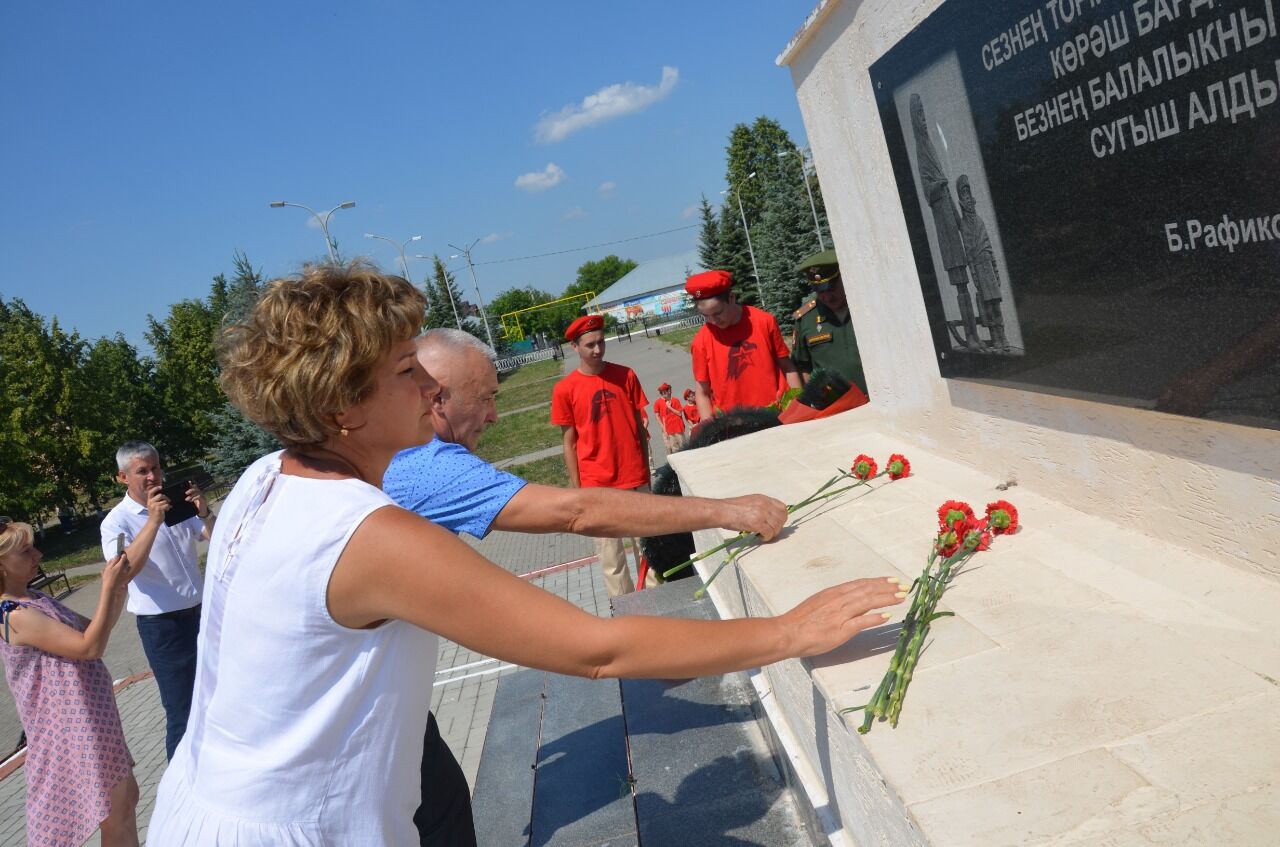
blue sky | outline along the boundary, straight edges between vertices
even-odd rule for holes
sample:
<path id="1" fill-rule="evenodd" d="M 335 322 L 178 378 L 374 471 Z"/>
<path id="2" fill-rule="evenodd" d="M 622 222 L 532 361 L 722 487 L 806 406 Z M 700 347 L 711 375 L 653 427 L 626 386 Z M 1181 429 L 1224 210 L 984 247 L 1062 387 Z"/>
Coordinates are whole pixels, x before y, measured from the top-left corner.
<path id="1" fill-rule="evenodd" d="M 325 209 L 351 199 L 359 205 L 334 213 L 329 226 L 345 254 L 367 254 L 389 269 L 399 266 L 394 247 L 361 237 L 368 231 L 401 240 L 423 235 L 409 252 L 452 254 L 448 245 L 483 239 L 472 254 L 485 298 L 512 286 L 533 285 L 558 294 L 581 262 L 614 252 L 643 261 L 687 250 L 696 243 L 696 230 L 528 262 L 487 263 L 693 225 L 700 192 L 717 202 L 723 185 L 725 144 L 732 125 L 766 114 L 778 120 L 803 144 L 804 133 L 789 73 L 773 61 L 810 11 L 815 0 L 736 0 L 732 2 L 365 2 L 81 3 L 21 0 L 0 6 L 0 110 L 8 130 L 1 135 L 0 296 L 13 297 L 91 338 L 119 331 L 141 346 L 148 313 L 162 315 L 173 301 L 206 295 L 213 274 L 230 271 L 232 251 L 241 249 L 269 276 L 284 274 L 324 252 L 323 238 L 302 209 L 270 209 L 276 198 Z M 421 282 L 429 263 L 414 262 L 410 271 Z M 465 265 L 452 262 L 469 295 Z"/>

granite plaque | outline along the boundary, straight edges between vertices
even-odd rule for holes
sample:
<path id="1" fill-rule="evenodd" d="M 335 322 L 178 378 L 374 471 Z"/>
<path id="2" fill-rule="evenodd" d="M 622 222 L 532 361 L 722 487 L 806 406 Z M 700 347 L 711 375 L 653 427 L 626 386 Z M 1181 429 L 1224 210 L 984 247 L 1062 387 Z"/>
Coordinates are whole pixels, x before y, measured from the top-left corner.
<path id="1" fill-rule="evenodd" d="M 1031 2 L 948 0 L 869 69 L 916 260 L 942 375 L 1280 430 L 1280 80 L 1280 33 L 1275 0 L 1055 0 Z"/>

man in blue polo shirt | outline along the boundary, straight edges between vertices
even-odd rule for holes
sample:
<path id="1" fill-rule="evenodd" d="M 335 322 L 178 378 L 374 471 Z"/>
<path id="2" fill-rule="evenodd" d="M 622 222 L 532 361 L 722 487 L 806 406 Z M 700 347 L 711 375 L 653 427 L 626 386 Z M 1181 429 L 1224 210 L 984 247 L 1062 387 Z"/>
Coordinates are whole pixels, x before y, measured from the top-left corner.
<path id="1" fill-rule="evenodd" d="M 426 332 L 418 341 L 418 356 L 425 369 L 437 380 L 441 389 L 431 402 L 436 438 L 425 445 L 398 453 L 384 476 L 383 488 L 398 504 L 451 531 L 483 538 L 493 529 L 535 533 L 569 532 L 598 537 L 652 536 L 717 527 L 758 533 L 768 541 L 777 536 L 788 517 L 784 503 L 759 494 L 721 500 L 690 497 L 674 498 L 602 488 L 569 489 L 533 484 L 497 469 L 472 453 L 483 430 L 496 421 L 498 382 L 491 348 L 467 333 L 454 329 L 437 329 Z M 461 768 L 441 738 L 433 715 L 429 716 L 422 765 L 423 802 L 414 817 L 422 845 L 475 845 L 468 790 Z"/>

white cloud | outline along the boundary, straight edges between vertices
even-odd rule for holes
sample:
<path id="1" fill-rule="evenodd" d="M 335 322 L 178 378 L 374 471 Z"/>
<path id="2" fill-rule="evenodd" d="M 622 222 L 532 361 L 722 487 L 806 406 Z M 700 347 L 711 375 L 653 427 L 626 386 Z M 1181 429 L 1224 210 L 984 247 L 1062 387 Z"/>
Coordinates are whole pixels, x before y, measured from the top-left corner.
<path id="1" fill-rule="evenodd" d="M 480 244 L 485 245 L 495 243 L 510 236 L 510 233 L 500 234 L 496 232 L 492 232 L 480 239 Z"/>
<path id="2" fill-rule="evenodd" d="M 601 196 L 609 197 L 616 191 L 616 183 L 612 181 L 605 181 L 599 185 L 597 190 Z"/>
<path id="3" fill-rule="evenodd" d="M 572 220 L 578 218 L 584 217 L 587 213 L 579 206 L 575 206 L 566 210 L 561 217 L 562 220 Z"/>
<path id="4" fill-rule="evenodd" d="M 682 211 L 680 217 L 683 219 L 689 219 L 695 216 L 700 210 L 700 205 L 695 204 L 687 207 Z"/>
<path id="5" fill-rule="evenodd" d="M 515 181 L 515 187 L 531 192 L 538 192 L 546 190 L 559 184 L 565 179 L 566 175 L 563 169 L 553 163 L 549 163 L 542 171 L 530 172 L 519 176 Z"/>
<path id="6" fill-rule="evenodd" d="M 677 83 L 679 74 L 677 68 L 664 65 L 660 83 L 654 87 L 627 82 L 609 85 L 586 97 L 578 104 L 569 104 L 556 112 L 543 114 L 535 128 L 535 140 L 544 143 L 559 142 L 577 131 L 611 119 L 642 111 L 668 96 Z"/>

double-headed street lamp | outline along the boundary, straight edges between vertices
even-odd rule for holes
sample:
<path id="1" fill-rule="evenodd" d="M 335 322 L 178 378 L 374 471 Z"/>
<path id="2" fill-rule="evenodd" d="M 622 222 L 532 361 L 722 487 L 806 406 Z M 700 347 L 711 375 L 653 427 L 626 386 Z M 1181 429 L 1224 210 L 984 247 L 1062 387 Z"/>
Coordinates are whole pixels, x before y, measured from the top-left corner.
<path id="1" fill-rule="evenodd" d="M 458 254 L 451 255 L 449 259 L 455 259 L 462 255 L 466 259 L 477 297 L 482 320 L 485 327 L 490 346 L 496 350 L 496 347 L 487 315 L 483 298 L 479 289 L 471 257 L 471 251 L 480 240 L 478 238 L 465 248 L 459 247 L 450 243 L 449 246 L 458 251 Z"/>
<path id="2" fill-rule="evenodd" d="M 451 285 L 448 284 L 448 279 L 446 278 L 443 285 L 449 298 L 450 303 L 455 316 L 455 320 L 458 330 L 462 329 L 459 312 L 458 313 L 456 302 L 454 299 Z M 439 257 L 416 254 L 415 258 L 421 259 L 434 260 Z"/>
<path id="3" fill-rule="evenodd" d="M 422 235 L 415 235 L 403 242 L 397 242 L 389 237 L 368 233 L 364 233 L 365 238 L 381 240 L 391 244 L 399 250 L 401 260 L 405 279 L 411 281 L 410 273 L 405 255 L 405 247 L 410 243 L 418 241 L 422 239 Z M 428 305 L 430 299 L 428 295 Z"/>
<path id="4" fill-rule="evenodd" d="M 807 177 L 806 156 L 804 151 L 797 150 L 796 153 L 800 158 L 800 163 L 802 179 L 806 190 L 813 217 L 816 232 L 819 243 L 820 250 L 826 250 L 813 196 Z M 784 150 L 777 153 L 779 158 L 791 155 L 791 151 Z"/>
<path id="5" fill-rule="evenodd" d="M 337 256 L 328 229 L 328 220 L 333 213 L 340 209 L 348 209 L 356 206 L 355 201 L 346 201 L 331 209 L 322 215 L 309 207 L 304 205 L 285 201 L 270 201 L 270 208 L 294 207 L 303 209 L 311 213 L 318 221 L 325 239 L 330 261 L 337 263 Z"/>
<path id="6" fill-rule="evenodd" d="M 738 187 L 731 187 L 737 201 L 741 219 L 746 237 L 749 255 L 752 264 L 753 274 L 755 276 L 757 291 L 761 308 L 765 308 L 765 301 L 760 278 L 757 267 L 748 227 Z M 756 176 L 756 172 L 751 172 L 746 179 L 750 180 Z M 730 189 L 720 191 L 721 196 L 727 194 Z"/>

